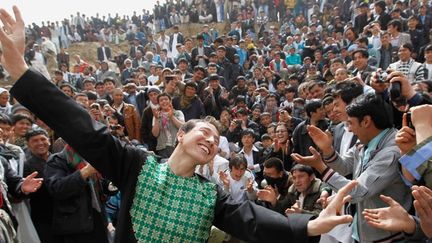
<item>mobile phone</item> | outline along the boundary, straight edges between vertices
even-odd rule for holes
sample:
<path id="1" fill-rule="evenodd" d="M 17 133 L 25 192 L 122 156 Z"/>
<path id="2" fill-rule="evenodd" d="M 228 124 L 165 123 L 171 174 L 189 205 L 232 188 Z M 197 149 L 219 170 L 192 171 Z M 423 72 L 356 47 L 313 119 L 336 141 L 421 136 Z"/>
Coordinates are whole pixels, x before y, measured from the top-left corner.
<path id="1" fill-rule="evenodd" d="M 411 112 L 407 112 L 406 115 L 406 119 L 408 127 L 413 128 L 411 129 L 415 129 L 415 128 L 412 123 L 411 116 Z"/>

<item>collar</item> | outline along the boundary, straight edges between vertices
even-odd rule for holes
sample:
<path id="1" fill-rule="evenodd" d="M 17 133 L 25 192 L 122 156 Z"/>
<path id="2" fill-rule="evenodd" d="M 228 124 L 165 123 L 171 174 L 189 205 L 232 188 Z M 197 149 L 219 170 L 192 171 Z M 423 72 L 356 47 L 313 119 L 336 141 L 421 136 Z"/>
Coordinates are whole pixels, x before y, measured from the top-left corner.
<path id="1" fill-rule="evenodd" d="M 256 148 L 253 144 L 252 148 L 252 152 L 259 152 L 258 148 Z M 239 153 L 245 153 L 244 148 L 242 148 Z"/>

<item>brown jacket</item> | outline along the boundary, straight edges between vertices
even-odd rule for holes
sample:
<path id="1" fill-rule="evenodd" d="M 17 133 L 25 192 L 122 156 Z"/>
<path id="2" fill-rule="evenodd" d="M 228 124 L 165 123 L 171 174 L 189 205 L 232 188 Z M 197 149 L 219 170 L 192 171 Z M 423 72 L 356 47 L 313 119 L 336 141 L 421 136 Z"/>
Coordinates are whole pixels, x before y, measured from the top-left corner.
<path id="1" fill-rule="evenodd" d="M 124 123 L 130 140 L 135 139 L 141 142 L 141 137 L 140 130 L 141 124 L 140 119 L 135 107 L 134 106 L 130 104 L 124 103 L 123 105 L 122 114 L 124 118 Z"/>

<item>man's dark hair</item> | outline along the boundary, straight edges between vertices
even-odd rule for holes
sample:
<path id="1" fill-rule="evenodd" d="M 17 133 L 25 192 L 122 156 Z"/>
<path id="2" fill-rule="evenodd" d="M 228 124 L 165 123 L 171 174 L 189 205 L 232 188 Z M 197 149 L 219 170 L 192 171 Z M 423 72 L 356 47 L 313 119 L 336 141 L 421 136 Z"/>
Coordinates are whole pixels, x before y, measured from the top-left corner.
<path id="1" fill-rule="evenodd" d="M 308 91 L 310 92 L 313 88 L 314 87 L 317 85 L 322 88 L 323 88 L 328 84 L 325 82 L 321 81 L 318 81 L 314 82 L 310 82 L 309 86 L 308 87 Z"/>
<path id="2" fill-rule="evenodd" d="M 400 47 L 408 49 L 411 53 L 412 52 L 414 51 L 414 48 L 412 44 L 408 43 L 405 43 L 400 46 Z"/>
<path id="3" fill-rule="evenodd" d="M 241 136 L 242 138 L 247 135 L 249 135 L 253 137 L 254 139 L 256 135 L 253 129 L 249 128 L 248 128 L 246 129 L 241 132 Z"/>
<path id="4" fill-rule="evenodd" d="M 22 120 L 27 120 L 31 123 L 33 124 L 34 122 L 33 118 L 26 114 L 19 113 L 17 114 L 16 114 L 11 117 L 12 123 L 14 125 L 18 122 Z"/>
<path id="5" fill-rule="evenodd" d="M 330 63 L 331 63 L 331 65 L 335 63 L 338 63 L 345 64 L 344 60 L 342 58 L 338 57 L 333 59 L 332 59 Z"/>
<path id="6" fill-rule="evenodd" d="M 234 155 L 229 161 L 229 169 L 230 169 L 234 168 L 239 169 L 243 166 L 245 168 L 247 168 L 247 161 L 245 157 L 241 154 L 236 154 L 238 155 Z"/>
<path id="7" fill-rule="evenodd" d="M 65 87 L 66 87 L 70 88 L 72 92 L 75 92 L 76 91 L 74 87 L 68 83 L 64 83 L 60 85 L 59 88 L 62 89 Z"/>
<path id="8" fill-rule="evenodd" d="M 369 43 L 369 42 L 367 37 L 360 37 L 356 40 L 360 43 L 364 43 L 367 47 Z"/>
<path id="9" fill-rule="evenodd" d="M 99 81 L 100 82 L 96 82 L 95 87 L 95 88 L 99 86 L 104 86 L 104 83 Z"/>
<path id="10" fill-rule="evenodd" d="M 391 25 L 391 26 L 396 28 L 398 32 L 401 32 L 402 26 L 402 25 L 401 21 L 397 19 L 394 19 L 390 21 L 387 25 L 387 27 Z"/>
<path id="11" fill-rule="evenodd" d="M 423 80 L 418 82 L 419 83 L 421 83 L 426 85 L 427 87 L 427 92 L 432 92 L 432 80 Z"/>
<path id="12" fill-rule="evenodd" d="M 369 56 L 369 54 L 367 50 L 360 48 L 358 50 L 357 48 L 354 52 L 353 50 L 352 56 L 354 59 L 354 55 L 357 53 L 361 53 L 361 56 L 365 58 L 368 58 Z"/>
<path id="13" fill-rule="evenodd" d="M 1 114 L 0 112 L 0 124 L 4 124 L 12 126 L 12 122 L 11 118 L 7 115 L 5 114 Z"/>
<path id="14" fill-rule="evenodd" d="M 361 122 L 365 116 L 370 116 L 376 128 L 381 129 L 391 128 L 393 126 L 391 116 L 388 111 L 388 107 L 386 107 L 385 103 L 382 98 L 374 94 L 363 94 L 352 101 L 352 103 L 348 105 L 346 109 L 348 116 L 356 118 Z"/>
<path id="15" fill-rule="evenodd" d="M 266 160 L 265 159 L 264 166 L 266 168 L 274 168 L 278 171 L 276 172 L 284 172 L 284 166 L 282 160 L 276 157 L 272 157 Z"/>
<path id="16" fill-rule="evenodd" d="M 331 95 L 326 95 L 323 99 L 323 106 L 326 106 L 333 103 L 334 99 Z"/>
<path id="17" fill-rule="evenodd" d="M 322 101 L 319 99 L 313 99 L 306 103 L 305 107 L 305 111 L 308 117 L 310 118 L 312 112 L 316 112 L 318 109 L 322 107 Z"/>
<path id="18" fill-rule="evenodd" d="M 424 52 L 431 51 L 432 51 L 432 44 L 431 44 L 429 45 L 428 45 L 425 47 Z"/>
<path id="19" fill-rule="evenodd" d="M 115 82 L 114 78 L 110 77 L 105 77 L 107 78 L 104 78 L 103 82 L 104 84 L 108 82 L 110 82 L 114 84 L 115 86 Z"/>
<path id="20" fill-rule="evenodd" d="M 352 81 L 343 81 L 336 84 L 333 89 L 332 94 L 333 97 L 336 98 L 340 97 L 346 104 L 350 104 L 353 99 L 363 94 L 363 87 L 360 85 Z"/>
<path id="21" fill-rule="evenodd" d="M 193 71 L 195 72 L 198 71 L 202 71 L 205 75 L 206 73 L 206 69 L 205 71 L 204 67 L 198 65 L 196 66 L 195 66 Z"/>
<path id="22" fill-rule="evenodd" d="M 86 95 L 87 95 L 88 99 L 91 100 L 97 100 L 97 94 L 95 92 L 91 91 L 87 91 L 83 93 Z"/>
<path id="23" fill-rule="evenodd" d="M 170 101 L 172 100 L 171 96 L 167 93 L 164 92 L 162 93 L 157 96 L 157 98 L 158 102 L 160 98 L 163 97 L 168 97 Z"/>
<path id="24" fill-rule="evenodd" d="M 48 137 L 48 133 L 43 129 L 39 129 L 41 128 L 37 129 L 30 129 L 30 130 L 26 132 L 25 137 L 25 138 L 27 142 L 33 137 L 39 135 L 43 135 L 47 137 Z"/>
<path id="25" fill-rule="evenodd" d="M 210 62 L 207 67 L 216 67 L 217 69 L 217 64 L 212 62 Z"/>
<path id="26" fill-rule="evenodd" d="M 312 167 L 305 165 L 301 164 L 298 164 L 294 165 L 290 171 L 292 174 L 295 171 L 304 172 L 308 174 L 309 176 L 314 175 L 314 169 L 313 171 Z"/>
<path id="27" fill-rule="evenodd" d="M 76 98 L 80 96 L 85 97 L 86 97 L 88 98 L 87 94 L 79 92 L 80 93 L 75 93 L 74 97 L 73 97 L 76 101 Z"/>

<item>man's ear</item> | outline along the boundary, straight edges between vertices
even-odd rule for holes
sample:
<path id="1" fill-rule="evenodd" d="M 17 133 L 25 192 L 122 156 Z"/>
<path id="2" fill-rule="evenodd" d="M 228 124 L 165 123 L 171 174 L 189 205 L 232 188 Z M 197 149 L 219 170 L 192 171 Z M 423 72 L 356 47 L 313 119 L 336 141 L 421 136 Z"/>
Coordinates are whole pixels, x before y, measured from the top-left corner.
<path id="1" fill-rule="evenodd" d="M 370 115 L 367 115 L 363 117 L 362 122 L 364 126 L 365 127 L 367 128 L 371 126 L 373 122 Z"/>
<path id="2" fill-rule="evenodd" d="M 184 139 L 185 132 L 184 131 L 180 129 L 177 134 L 177 137 L 178 143 L 182 143 L 183 137 Z"/>

